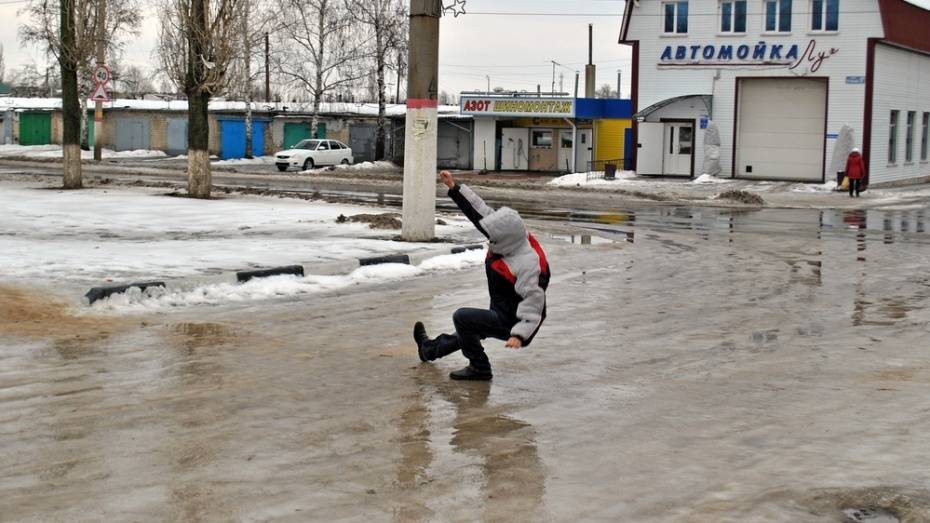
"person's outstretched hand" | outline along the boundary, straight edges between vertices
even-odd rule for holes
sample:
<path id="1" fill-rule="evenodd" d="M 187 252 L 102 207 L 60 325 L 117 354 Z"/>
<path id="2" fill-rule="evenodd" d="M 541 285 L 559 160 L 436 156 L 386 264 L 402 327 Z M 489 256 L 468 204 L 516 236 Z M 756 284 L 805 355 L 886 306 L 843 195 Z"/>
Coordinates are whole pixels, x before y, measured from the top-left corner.
<path id="1" fill-rule="evenodd" d="M 441 181 L 450 189 L 454 187 L 456 183 L 454 178 L 452 174 L 448 171 L 441 171 L 440 174 Z"/>
<path id="2" fill-rule="evenodd" d="M 512 349 L 520 349 L 523 345 L 521 339 L 515 336 L 511 336 L 504 346 Z"/>

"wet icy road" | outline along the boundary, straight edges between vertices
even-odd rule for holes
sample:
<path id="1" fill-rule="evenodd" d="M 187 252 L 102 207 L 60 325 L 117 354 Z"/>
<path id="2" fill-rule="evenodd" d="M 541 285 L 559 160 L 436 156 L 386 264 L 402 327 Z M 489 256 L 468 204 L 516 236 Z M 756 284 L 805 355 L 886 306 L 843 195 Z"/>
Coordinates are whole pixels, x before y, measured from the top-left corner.
<path id="1" fill-rule="evenodd" d="M 516 352 L 489 341 L 496 379 L 491 385 L 451 383 L 445 374 L 463 363 L 457 355 L 433 365 L 418 364 L 409 330 L 421 318 L 433 333 L 450 328 L 453 309 L 486 303 L 483 271 L 478 268 L 297 298 L 205 308 L 185 308 L 158 315 L 93 317 L 50 302 L 32 289 L 0 288 L 0 520 L 478 521 L 842 521 L 865 509 L 907 521 L 930 521 L 930 403 L 928 216 L 926 209 L 873 212 L 770 211 L 738 213 L 667 208 L 596 216 L 579 223 L 539 222 L 554 271 L 548 320 L 532 347 Z"/>

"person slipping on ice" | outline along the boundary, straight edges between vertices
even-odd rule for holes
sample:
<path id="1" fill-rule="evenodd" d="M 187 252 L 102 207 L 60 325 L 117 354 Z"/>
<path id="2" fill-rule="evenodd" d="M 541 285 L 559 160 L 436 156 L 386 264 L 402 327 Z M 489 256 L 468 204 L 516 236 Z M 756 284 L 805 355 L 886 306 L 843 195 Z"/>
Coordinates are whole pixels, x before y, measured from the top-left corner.
<path id="1" fill-rule="evenodd" d="M 415 322 L 414 335 L 421 362 L 433 361 L 460 350 L 469 361 L 469 365 L 450 374 L 450 378 L 457 380 L 492 380 L 491 364 L 480 341 L 487 338 L 506 340 L 506 348 L 519 349 L 531 343 L 546 316 L 546 291 L 550 278 L 549 266 L 542 248 L 533 235 L 528 233 L 521 217 L 515 210 L 505 207 L 495 210 L 491 208 L 468 186 L 458 184 L 448 171 L 441 171 L 441 181 L 449 188 L 448 194 L 464 214 L 489 241 L 489 249 L 485 264 L 490 300 L 490 309 L 460 308 L 453 314 L 454 334 L 440 334 L 436 339 L 429 338 L 422 322 Z"/>

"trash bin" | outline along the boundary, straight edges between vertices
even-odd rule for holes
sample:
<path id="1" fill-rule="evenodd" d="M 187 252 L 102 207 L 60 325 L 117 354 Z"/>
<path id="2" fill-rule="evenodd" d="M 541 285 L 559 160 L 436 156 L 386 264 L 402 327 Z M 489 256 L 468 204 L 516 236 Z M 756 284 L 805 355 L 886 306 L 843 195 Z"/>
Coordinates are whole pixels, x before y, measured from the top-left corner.
<path id="1" fill-rule="evenodd" d="M 607 163 L 605 166 L 605 179 L 609 180 L 613 180 L 616 176 L 617 164 Z"/>

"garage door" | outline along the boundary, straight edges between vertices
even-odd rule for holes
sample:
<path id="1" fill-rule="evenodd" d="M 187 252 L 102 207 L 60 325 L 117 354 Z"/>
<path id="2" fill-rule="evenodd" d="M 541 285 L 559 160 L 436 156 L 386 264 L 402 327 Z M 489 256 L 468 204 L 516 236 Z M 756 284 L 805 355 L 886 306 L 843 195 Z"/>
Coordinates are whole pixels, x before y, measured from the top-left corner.
<path id="1" fill-rule="evenodd" d="M 739 87 L 739 116 L 737 124 L 737 140 L 735 176 L 742 178 L 822 182 L 826 125 L 827 82 L 820 79 L 741 79 Z"/>
<path id="2" fill-rule="evenodd" d="M 149 120 L 144 118 L 120 118 L 116 120 L 116 128 L 115 147 L 117 151 L 146 150 L 150 149 L 150 133 Z"/>

